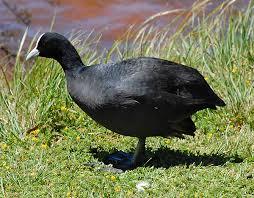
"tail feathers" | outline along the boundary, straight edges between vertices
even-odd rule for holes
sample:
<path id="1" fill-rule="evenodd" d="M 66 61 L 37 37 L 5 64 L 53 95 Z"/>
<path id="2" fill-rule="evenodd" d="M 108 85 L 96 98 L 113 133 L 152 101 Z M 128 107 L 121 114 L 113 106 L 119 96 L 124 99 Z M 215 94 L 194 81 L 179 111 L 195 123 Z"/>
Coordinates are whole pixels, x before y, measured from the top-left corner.
<path id="1" fill-rule="evenodd" d="M 187 105 L 186 110 L 187 108 L 190 112 L 194 113 L 200 110 L 207 108 L 216 109 L 216 106 L 224 106 L 226 105 L 224 101 L 218 97 L 210 99 L 198 99 L 190 100 L 185 104 Z"/>
<path id="2" fill-rule="evenodd" d="M 224 106 L 226 105 L 224 101 L 220 98 L 217 96 L 216 98 L 212 98 L 200 99 L 191 99 L 187 101 L 186 100 L 186 104 L 191 106 L 192 105 L 203 105 L 218 106 Z"/>
<path id="3" fill-rule="evenodd" d="M 217 97 L 217 100 L 215 105 L 218 106 L 225 106 L 226 104 L 225 103 L 221 98 Z"/>
<path id="4" fill-rule="evenodd" d="M 206 102 L 212 105 L 217 106 L 225 106 L 226 105 L 224 101 L 218 96 L 214 93 L 212 94 L 214 95 L 212 95 L 206 99 Z"/>

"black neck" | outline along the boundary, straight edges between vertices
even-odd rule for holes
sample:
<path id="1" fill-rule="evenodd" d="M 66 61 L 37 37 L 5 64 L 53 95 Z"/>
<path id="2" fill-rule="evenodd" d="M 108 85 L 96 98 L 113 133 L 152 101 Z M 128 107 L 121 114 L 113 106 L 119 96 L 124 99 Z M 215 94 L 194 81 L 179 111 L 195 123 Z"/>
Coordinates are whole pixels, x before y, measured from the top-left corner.
<path id="1" fill-rule="evenodd" d="M 61 55 L 56 58 L 56 59 L 60 64 L 65 72 L 67 70 L 71 70 L 73 69 L 84 65 L 78 53 L 75 48 L 71 45 L 63 51 L 62 51 Z"/>

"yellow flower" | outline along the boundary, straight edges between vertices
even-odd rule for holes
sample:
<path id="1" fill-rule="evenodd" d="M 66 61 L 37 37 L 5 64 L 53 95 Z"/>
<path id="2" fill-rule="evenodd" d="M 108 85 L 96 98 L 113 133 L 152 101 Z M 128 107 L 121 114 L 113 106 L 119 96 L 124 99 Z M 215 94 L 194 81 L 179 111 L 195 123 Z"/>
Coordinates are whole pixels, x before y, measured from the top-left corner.
<path id="1" fill-rule="evenodd" d="M 32 171 L 30 175 L 32 176 L 35 176 L 36 174 L 36 172 L 34 171 L 33 172 Z"/>
<path id="2" fill-rule="evenodd" d="M 133 192 L 129 190 L 127 192 L 127 196 L 129 197 L 133 195 Z"/>
<path id="3" fill-rule="evenodd" d="M 206 76 L 204 79 L 207 81 L 208 81 L 209 77 Z"/>
<path id="4" fill-rule="evenodd" d="M 247 87 L 248 86 L 252 85 L 251 84 L 251 81 L 250 80 L 246 80 Z"/>
<path id="5" fill-rule="evenodd" d="M 71 192 L 69 190 L 66 195 L 68 197 L 66 198 L 71 198 Z"/>
<path id="6" fill-rule="evenodd" d="M 61 109 L 61 111 L 65 112 L 69 110 L 64 106 L 63 106 L 59 109 Z"/>
<path id="7" fill-rule="evenodd" d="M 207 135 L 207 139 L 210 140 L 212 138 L 213 134 L 212 133 L 208 133 Z"/>
<path id="8" fill-rule="evenodd" d="M 115 192 L 120 192 L 121 191 L 121 187 L 119 186 L 117 186 L 114 188 Z"/>
<path id="9" fill-rule="evenodd" d="M 112 182 L 113 180 L 113 182 L 116 181 L 116 177 L 112 175 L 110 178 Z"/>
<path id="10" fill-rule="evenodd" d="M 8 147 L 9 146 L 5 143 L 0 143 L 0 146 L 2 150 L 6 150 Z"/>
<path id="11" fill-rule="evenodd" d="M 31 135 L 37 136 L 38 135 L 40 130 L 38 129 L 35 130 L 31 132 L 33 134 Z"/>
<path id="12" fill-rule="evenodd" d="M 236 73 L 238 70 L 239 69 L 235 66 L 233 66 L 232 71 L 232 73 Z"/>
<path id="13" fill-rule="evenodd" d="M 38 142 L 38 138 L 36 137 L 32 137 L 32 141 L 37 142 Z"/>
<path id="14" fill-rule="evenodd" d="M 172 140 L 170 139 L 166 139 L 165 142 L 167 144 L 171 144 Z"/>
<path id="15" fill-rule="evenodd" d="M 41 144 L 41 148 L 43 149 L 47 149 L 48 145 L 45 143 L 46 144 Z"/>
<path id="16" fill-rule="evenodd" d="M 76 139 L 76 141 L 80 141 L 80 136 L 77 136 Z"/>

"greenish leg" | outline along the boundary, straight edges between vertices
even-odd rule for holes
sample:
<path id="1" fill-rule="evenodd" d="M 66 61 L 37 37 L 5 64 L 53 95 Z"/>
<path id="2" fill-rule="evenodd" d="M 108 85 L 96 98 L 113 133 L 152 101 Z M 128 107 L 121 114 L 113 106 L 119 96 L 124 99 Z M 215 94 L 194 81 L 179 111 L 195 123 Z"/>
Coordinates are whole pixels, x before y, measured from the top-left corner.
<path id="1" fill-rule="evenodd" d="M 145 137 L 143 138 L 139 138 L 139 139 L 134 155 L 132 161 L 133 166 L 137 166 L 142 164 L 144 163 L 145 155 L 145 145 L 146 139 Z"/>

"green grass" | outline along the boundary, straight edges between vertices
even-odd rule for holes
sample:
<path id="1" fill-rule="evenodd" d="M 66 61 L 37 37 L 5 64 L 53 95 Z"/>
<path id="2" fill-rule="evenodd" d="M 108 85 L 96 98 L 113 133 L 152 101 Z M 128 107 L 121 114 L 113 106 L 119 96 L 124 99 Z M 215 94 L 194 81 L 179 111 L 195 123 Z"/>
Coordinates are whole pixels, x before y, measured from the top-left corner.
<path id="1" fill-rule="evenodd" d="M 87 34 L 87 39 L 82 40 L 79 33 L 70 37 L 82 55 L 84 63 L 88 65 L 101 62 L 109 62 L 137 56 L 153 56 L 171 60 L 195 67 L 204 75 L 209 83 L 224 100 L 228 105 L 216 111 L 204 110 L 193 116 L 198 129 L 195 137 L 187 137 L 183 140 L 175 138 L 170 139 L 156 138 L 149 138 L 147 142 L 148 160 L 145 166 L 121 174 L 111 173 L 103 170 L 100 166 L 90 167 L 85 163 L 94 162 L 100 162 L 104 156 L 117 150 L 133 151 L 137 140 L 133 138 L 120 136 L 100 126 L 93 121 L 74 104 L 66 91 L 65 79 L 62 70 L 56 62 L 39 58 L 33 63 L 26 63 L 21 60 L 19 55 L 23 48 L 23 40 L 21 43 L 13 79 L 6 81 L 3 75 L 0 86 L 1 91 L 0 98 L 0 197 L 243 197 L 254 197 L 254 136 L 253 132 L 254 124 L 254 39 L 254 8 L 251 4 L 244 12 L 226 17 L 224 11 L 229 9 L 228 4 L 232 1 L 225 1 L 224 5 L 213 10 L 208 17 L 201 17 L 202 8 L 200 4 L 195 5 L 192 10 L 184 12 L 184 20 L 173 35 L 168 36 L 169 25 L 163 29 L 158 30 L 146 23 L 133 35 L 129 33 L 127 41 L 116 41 L 110 50 L 103 52 L 96 51 L 97 38 Z M 142 181 L 147 181 L 151 185 L 143 192 L 138 192 L 135 185 Z M 129 42 L 132 36 L 136 38 L 134 43 Z M 192 11 L 197 17 L 189 17 Z"/>

